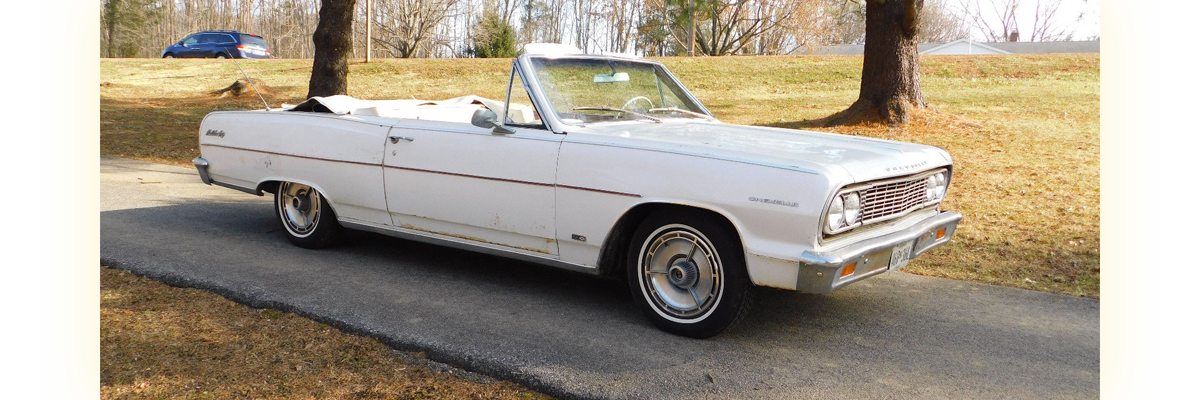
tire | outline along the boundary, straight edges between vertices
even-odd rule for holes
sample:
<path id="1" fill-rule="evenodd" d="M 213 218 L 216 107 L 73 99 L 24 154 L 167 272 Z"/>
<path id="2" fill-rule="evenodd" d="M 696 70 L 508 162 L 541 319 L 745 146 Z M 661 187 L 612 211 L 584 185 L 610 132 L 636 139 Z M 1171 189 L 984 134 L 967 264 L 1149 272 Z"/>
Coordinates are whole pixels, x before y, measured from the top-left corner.
<path id="1" fill-rule="evenodd" d="M 223 53 L 218 53 L 215 57 L 215 58 L 220 59 L 224 59 L 229 58 Z"/>
<path id="2" fill-rule="evenodd" d="M 333 211 L 323 196 L 318 191 L 307 185 L 289 182 L 281 182 L 275 193 L 275 211 L 287 239 L 295 245 L 303 248 L 314 249 L 322 248 L 335 244 L 342 230 Z"/>
<path id="3" fill-rule="evenodd" d="M 630 291 L 639 307 L 659 329 L 679 335 L 701 339 L 714 336 L 740 321 L 752 307 L 755 293 L 746 271 L 742 247 L 731 229 L 705 213 L 689 210 L 668 210 L 651 215 L 640 224 L 631 241 L 626 264 Z"/>
<path id="4" fill-rule="evenodd" d="M 167 59 L 175 58 L 174 54 L 170 53 L 165 53 L 162 58 Z"/>

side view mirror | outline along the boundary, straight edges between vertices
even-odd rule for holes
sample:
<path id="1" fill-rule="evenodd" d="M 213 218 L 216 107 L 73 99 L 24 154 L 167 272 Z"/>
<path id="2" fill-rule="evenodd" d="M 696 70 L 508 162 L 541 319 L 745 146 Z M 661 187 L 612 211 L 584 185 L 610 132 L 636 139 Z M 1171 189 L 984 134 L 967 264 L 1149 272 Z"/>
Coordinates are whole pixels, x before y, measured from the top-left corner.
<path id="1" fill-rule="evenodd" d="M 515 133 L 515 130 L 505 127 L 498 122 L 497 115 L 489 109 L 485 108 L 480 108 L 474 112 L 471 121 L 472 125 L 483 128 L 491 128 L 493 134 L 510 134 Z"/>

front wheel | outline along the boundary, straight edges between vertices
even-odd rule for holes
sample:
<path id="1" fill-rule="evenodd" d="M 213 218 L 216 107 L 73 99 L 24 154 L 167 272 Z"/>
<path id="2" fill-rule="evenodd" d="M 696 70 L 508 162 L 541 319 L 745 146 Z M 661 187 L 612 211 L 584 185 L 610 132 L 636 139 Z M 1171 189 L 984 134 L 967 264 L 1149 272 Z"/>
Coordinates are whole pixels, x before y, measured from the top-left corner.
<path id="1" fill-rule="evenodd" d="M 744 259 L 739 243 L 730 229 L 709 216 L 695 211 L 673 211 L 654 214 L 641 224 L 635 233 L 628 257 L 628 282 L 632 294 L 645 314 L 661 329 L 672 333 L 695 338 L 708 338 L 718 334 L 736 323 L 746 315 L 753 304 L 754 288 L 747 275 Z"/>
<path id="2" fill-rule="evenodd" d="M 342 229 L 333 212 L 321 194 L 311 186 L 289 182 L 281 182 L 275 194 L 275 210 L 288 240 L 299 247 L 314 249 L 325 247 L 335 243 Z"/>

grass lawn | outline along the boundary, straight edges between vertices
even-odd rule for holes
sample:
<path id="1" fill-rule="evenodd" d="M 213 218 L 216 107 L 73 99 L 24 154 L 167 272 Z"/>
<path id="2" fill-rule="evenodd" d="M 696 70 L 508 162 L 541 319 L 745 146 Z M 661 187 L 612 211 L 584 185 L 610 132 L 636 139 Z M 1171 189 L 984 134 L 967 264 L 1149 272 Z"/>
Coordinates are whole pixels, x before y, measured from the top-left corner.
<path id="1" fill-rule="evenodd" d="M 101 398 L 178 399 L 182 398 L 205 399 L 251 398 L 256 399 L 346 399 L 447 398 L 534 399 L 549 398 L 510 382 L 498 381 L 459 370 L 430 364 L 420 353 L 400 353 L 377 341 L 343 332 L 302 317 L 270 309 L 251 309 L 204 290 L 176 288 L 120 270 L 101 267 L 101 359 L 100 370 Z"/>
<path id="2" fill-rule="evenodd" d="M 853 126 L 818 130 L 923 143 L 946 148 L 955 158 L 955 175 L 944 208 L 964 214 L 954 242 L 914 260 L 907 270 L 912 273 L 1098 298 L 1100 277 L 1100 227 L 1099 54 L 1081 55 L 935 56 L 921 58 L 924 96 L 941 113 L 921 113 L 907 127 Z M 237 66 L 226 60 L 102 59 L 101 64 L 101 154 L 188 166 L 197 154 L 197 130 L 202 117 L 209 111 L 262 108 L 258 97 L 218 98 L 208 93 L 230 85 L 239 76 Z M 805 121 L 826 116 L 849 106 L 857 96 L 862 57 L 834 56 L 669 58 L 662 60 L 723 122 L 805 128 Z M 442 99 L 471 94 L 502 100 L 510 60 L 436 59 L 432 60 L 388 60 L 350 65 L 350 95 L 368 99 Z M 242 61 L 242 68 L 271 87 L 266 97 L 271 106 L 304 100 L 311 60 Z"/>

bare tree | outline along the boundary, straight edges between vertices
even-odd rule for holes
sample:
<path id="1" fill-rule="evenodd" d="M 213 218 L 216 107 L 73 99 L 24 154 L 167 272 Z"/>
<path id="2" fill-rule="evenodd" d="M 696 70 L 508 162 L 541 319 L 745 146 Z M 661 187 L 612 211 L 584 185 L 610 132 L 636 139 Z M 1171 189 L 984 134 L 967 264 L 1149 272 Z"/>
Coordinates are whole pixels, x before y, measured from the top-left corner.
<path id="1" fill-rule="evenodd" d="M 453 4 L 453 0 L 384 0 L 377 3 L 375 9 L 375 25 L 380 31 L 379 37 L 373 38 L 374 43 L 380 44 L 391 50 L 393 56 L 403 58 L 415 57 L 434 33 L 436 28 L 448 14 Z M 430 51 L 426 46 L 426 54 Z"/>
<path id="2" fill-rule="evenodd" d="M 777 19 L 780 23 L 765 31 L 754 39 L 754 53 L 766 55 L 773 54 L 789 54 L 801 47 L 814 45 L 819 43 L 825 29 L 825 18 L 821 13 L 822 9 L 821 2 L 809 0 L 772 0 L 759 3 L 758 13 Z"/>
<path id="3" fill-rule="evenodd" d="M 630 51 L 630 47 L 636 39 L 637 24 L 642 10 L 639 3 L 635 0 L 605 0 L 604 5 L 603 17 L 608 23 L 607 30 L 608 50 L 614 52 L 623 52 Z"/>
<path id="4" fill-rule="evenodd" d="M 711 56 L 737 54 L 749 45 L 758 37 L 780 25 L 785 19 L 793 17 L 787 12 L 779 12 L 769 0 L 751 0 L 730 2 L 721 0 L 694 0 L 694 16 L 688 12 L 690 7 L 686 0 L 665 0 L 666 15 L 671 16 L 670 22 L 671 36 L 685 48 L 689 47 L 686 39 L 690 34 L 691 18 L 695 18 L 696 33 L 695 37 L 696 45 L 702 53 Z"/>
<path id="5" fill-rule="evenodd" d="M 994 0 L 986 6 L 979 0 L 960 0 L 960 6 L 972 25 L 990 41 L 1018 41 L 1023 37 L 1031 41 L 1046 41 L 1069 40 L 1071 35 L 1055 18 L 1063 0 L 1033 0 L 1033 14 L 1021 14 L 1022 6 L 1031 3 L 1027 0 Z"/>
<path id="6" fill-rule="evenodd" d="M 1056 24 L 1053 20 L 1061 5 L 1062 0 L 1037 0 L 1035 6 L 1036 11 L 1029 37 L 1031 41 L 1045 41 L 1068 40 L 1073 36 L 1062 27 Z"/>
<path id="7" fill-rule="evenodd" d="M 922 9 L 919 22 L 919 36 L 924 43 L 943 43 L 970 37 L 970 26 L 965 23 L 964 19 L 948 6 L 944 0 L 926 0 L 926 4 Z"/>

